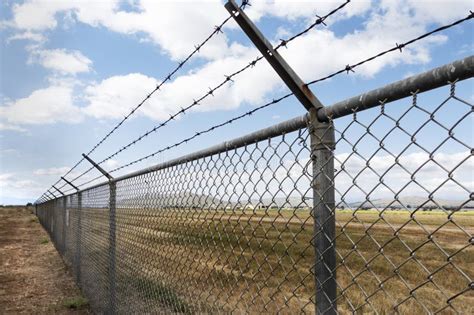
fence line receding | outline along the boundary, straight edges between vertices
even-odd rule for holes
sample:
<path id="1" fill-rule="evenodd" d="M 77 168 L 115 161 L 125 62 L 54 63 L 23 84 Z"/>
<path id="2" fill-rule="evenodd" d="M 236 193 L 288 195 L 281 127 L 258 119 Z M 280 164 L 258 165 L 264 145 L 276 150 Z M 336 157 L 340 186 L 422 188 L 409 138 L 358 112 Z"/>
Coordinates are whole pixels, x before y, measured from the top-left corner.
<path id="1" fill-rule="evenodd" d="M 95 311 L 99 313 L 325 313 L 474 313 L 474 210 L 474 186 L 472 77 L 474 73 L 474 55 L 328 106 L 324 107 L 275 50 L 288 44 L 284 41 L 274 50 L 242 10 L 249 2 L 237 7 L 232 0 L 226 6 L 231 15 L 224 22 L 233 17 L 263 54 L 258 60 L 266 58 L 290 89 L 290 93 L 256 109 L 264 108 L 293 95 L 309 110 L 307 114 L 217 145 L 144 169 L 118 177 L 104 170 L 88 156 L 83 157 L 108 180 L 87 188 L 62 176 L 65 185 L 52 187 L 60 197 L 49 191 L 36 202 L 36 213 Z M 251 115 L 252 111 L 178 142 L 175 147 L 233 121 Z M 466 18 L 397 46 L 400 50 L 411 43 L 472 18 Z M 348 0 L 305 30 L 290 38 L 301 36 L 349 3 Z M 346 72 L 394 50 L 390 49 L 347 68 Z M 162 151 L 128 163 L 132 165 Z M 73 194 L 63 190 L 65 186 L 72 187 Z M 199 51 L 198 45 L 186 61 Z M 340 71 L 309 84 L 337 75 Z M 204 43 L 221 31 L 217 29 Z"/>

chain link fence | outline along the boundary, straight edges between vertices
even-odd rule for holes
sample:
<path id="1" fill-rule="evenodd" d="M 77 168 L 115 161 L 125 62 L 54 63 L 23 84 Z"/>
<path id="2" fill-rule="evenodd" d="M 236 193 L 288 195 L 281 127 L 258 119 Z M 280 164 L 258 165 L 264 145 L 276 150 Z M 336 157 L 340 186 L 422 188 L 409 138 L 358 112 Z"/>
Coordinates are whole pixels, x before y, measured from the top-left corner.
<path id="1" fill-rule="evenodd" d="M 97 313 L 328 313 L 472 313 L 474 309 L 473 193 L 474 186 L 472 81 L 473 57 L 468 58 L 325 108 L 323 112 L 311 113 L 237 139 L 37 205 L 37 215 Z"/>

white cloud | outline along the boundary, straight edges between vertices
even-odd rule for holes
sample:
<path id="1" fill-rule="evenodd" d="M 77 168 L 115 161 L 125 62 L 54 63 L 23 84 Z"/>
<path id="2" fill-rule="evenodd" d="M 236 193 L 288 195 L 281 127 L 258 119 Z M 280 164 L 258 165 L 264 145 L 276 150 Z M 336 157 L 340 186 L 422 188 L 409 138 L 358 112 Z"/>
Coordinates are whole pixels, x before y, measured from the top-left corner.
<path id="1" fill-rule="evenodd" d="M 199 2 L 167 1 L 143 0 L 136 3 L 135 11 L 124 11 L 119 9 L 119 1 L 117 0 L 91 2 L 86 0 L 58 1 L 34 0 L 13 6 L 13 19 L 3 24 L 21 30 L 27 30 L 31 32 L 38 32 L 56 28 L 58 24 L 58 13 L 64 13 L 73 12 L 77 21 L 93 26 L 103 26 L 115 32 L 127 34 L 136 34 L 152 41 L 157 44 L 174 59 L 180 59 L 190 53 L 190 47 L 207 37 L 214 26 L 220 23 L 227 16 L 227 12 L 219 0 Z M 210 58 L 218 58 L 226 54 L 227 40 L 225 35 L 220 35 L 210 42 L 202 51 L 200 55 Z M 69 24 L 71 16 L 67 14 Z"/>
<path id="2" fill-rule="evenodd" d="M 56 14 L 62 11 L 74 8 L 69 1 L 49 1 L 34 0 L 30 1 L 26 1 L 21 4 L 16 4 L 12 7 L 13 19 L 5 23 L 7 25 L 18 29 L 34 31 L 42 31 L 55 28 L 57 25 Z"/>
<path id="3" fill-rule="evenodd" d="M 289 1 L 287 0 L 261 0 L 251 2 L 251 6 L 246 8 L 246 12 L 252 20 L 258 21 L 265 16 L 273 17 L 271 16 L 293 20 L 300 18 L 314 18 L 316 14 L 323 16 L 344 2 L 343 1 L 337 0 L 316 1 L 310 0 Z M 333 19 L 348 18 L 357 15 L 363 14 L 371 8 L 372 0 L 360 0 L 358 1 L 354 1 L 349 4 L 335 16 L 330 18 Z"/>
<path id="4" fill-rule="evenodd" d="M 136 11 L 131 12 L 117 11 L 110 5 L 107 10 L 93 10 L 84 6 L 79 7 L 77 11 L 77 17 L 79 21 L 92 25 L 102 25 L 113 31 L 126 34 L 144 34 L 152 41 L 157 44 L 174 59 L 183 58 L 189 54 L 193 46 L 208 36 L 215 25 L 219 24 L 228 14 L 219 0 L 209 1 L 169 1 L 143 0 L 136 3 Z M 225 55 L 227 48 L 227 41 L 226 36 L 221 34 L 209 42 L 201 52 L 199 56 L 215 59 Z"/>
<path id="5" fill-rule="evenodd" d="M 34 171 L 33 172 L 34 175 L 39 176 L 60 176 L 64 175 L 68 170 L 69 172 L 70 167 L 69 167 L 63 166 L 65 167 L 60 167 L 44 168 L 38 169 Z"/>
<path id="6" fill-rule="evenodd" d="M 415 19 L 421 21 L 428 23 L 432 22 L 435 23 L 440 23 L 444 24 L 453 22 L 453 20 L 463 17 L 467 17 L 474 6 L 471 0 L 408 0 L 400 1 L 384 0 L 382 6 L 388 8 L 397 7 L 396 2 L 400 2 L 397 8 L 404 6 L 412 10 Z"/>
<path id="7" fill-rule="evenodd" d="M 396 42 L 402 42 L 425 32 L 427 25 L 416 22 L 410 10 L 401 9 L 395 5 L 379 12 L 374 12 L 363 28 L 346 34 L 337 35 L 329 29 L 315 29 L 290 44 L 288 49 L 279 50 L 305 81 L 320 77 L 345 67 L 345 65 L 359 61 L 381 51 L 394 46 Z M 259 54 L 255 48 L 238 45 L 231 46 L 232 55 L 208 62 L 168 83 L 142 107 L 141 113 L 154 119 L 161 120 L 168 118 L 170 114 L 190 104 L 224 79 L 224 74 L 229 74 L 246 65 Z M 98 118 L 118 118 L 124 115 L 145 96 L 143 91 L 151 91 L 157 82 L 155 79 L 138 74 L 113 77 L 86 88 L 87 98 L 90 104 L 86 109 L 87 113 Z M 284 86 L 278 77 L 264 60 L 254 68 L 246 71 L 235 78 L 235 83 L 227 84 L 216 92 L 214 97 L 209 97 L 193 110 L 226 110 L 236 108 L 246 102 L 257 105 L 263 103 L 268 95 L 277 88 Z M 430 60 L 429 50 L 432 45 L 446 41 L 446 36 L 433 36 L 420 43 L 404 49 L 404 53 L 397 52 L 371 62 L 357 69 L 353 76 L 371 77 L 380 72 L 384 67 L 397 65 L 402 63 L 423 64 Z M 366 6 L 361 6 L 359 12 L 366 10 Z M 316 59 L 312 56 L 315 52 L 319 55 Z M 399 28 L 400 23 L 409 27 Z"/>
<path id="8" fill-rule="evenodd" d="M 85 113 L 96 118 L 122 118 L 146 96 L 147 91 L 151 91 L 159 83 L 156 79 L 137 73 L 133 73 L 123 76 L 114 76 L 104 80 L 99 83 L 91 85 L 85 88 L 85 98 L 89 105 L 83 109 Z"/>
<path id="9" fill-rule="evenodd" d="M 336 187 L 340 194 L 346 193 L 347 201 L 364 200 L 365 194 L 371 192 L 371 199 L 378 198 L 393 197 L 395 192 L 405 196 L 427 196 L 427 191 L 432 192 L 437 190 L 436 196 L 448 199 L 466 198 L 468 193 L 453 181 L 461 183 L 471 192 L 474 188 L 474 162 L 469 151 L 465 152 L 449 153 L 438 152 L 434 154 L 432 158 L 449 171 L 455 170 L 450 181 L 443 183 L 450 178 L 448 173 L 430 160 L 429 154 L 422 152 L 415 152 L 403 155 L 398 159 L 403 168 L 396 165 L 395 160 L 391 155 L 377 155 L 370 160 L 370 169 L 366 168 L 366 161 L 358 156 L 346 153 L 336 154 L 335 169 L 341 170 L 341 162 L 344 166 L 344 170 L 336 178 Z M 383 181 L 393 192 L 380 183 L 380 177 L 384 174 Z M 353 178 L 358 174 L 358 178 Z"/>
<path id="10" fill-rule="evenodd" d="M 117 160 L 111 159 L 106 161 L 105 161 L 102 166 L 106 169 L 109 170 L 116 168 L 119 166 L 119 162 Z"/>
<path id="11" fill-rule="evenodd" d="M 0 107 L 0 116 L 4 119 L 7 126 L 10 124 L 16 125 L 21 124 L 49 124 L 59 122 L 76 123 L 82 121 L 82 114 L 79 108 L 73 106 L 73 87 L 66 85 L 53 85 L 46 88 L 36 90 L 26 97 L 13 101 L 7 101 L 5 105 Z"/>
<path id="12" fill-rule="evenodd" d="M 32 196 L 36 195 L 41 193 L 41 185 L 38 181 L 30 179 L 26 179 L 22 178 L 17 174 L 13 173 L 4 173 L 0 175 L 0 200 L 15 199 L 32 198 Z"/>
<path id="13" fill-rule="evenodd" d="M 52 70 L 61 74 L 72 74 L 72 75 L 83 72 L 89 72 L 91 68 L 92 61 L 80 52 L 76 50 L 70 51 L 63 49 L 54 49 L 50 50 L 37 50 L 32 52 L 30 58 L 30 63 L 35 63 L 39 64 L 48 69 Z"/>
<path id="14" fill-rule="evenodd" d="M 18 33 L 11 36 L 7 38 L 7 41 L 8 43 L 15 40 L 29 40 L 35 42 L 45 42 L 46 40 L 45 36 L 40 33 L 36 33 L 27 31 L 27 32 Z"/>
<path id="15" fill-rule="evenodd" d="M 195 2 L 143 1 L 134 2 L 132 11 L 122 11 L 116 1 L 101 1 L 86 5 L 81 1 L 70 1 L 62 3 L 37 0 L 14 5 L 14 19 L 8 23 L 21 30 L 39 31 L 57 27 L 57 14 L 63 12 L 74 12 L 73 17 L 78 21 L 94 26 L 103 26 L 118 33 L 143 35 L 159 45 L 174 59 L 179 59 L 186 55 L 192 45 L 208 35 L 213 26 L 222 20 L 227 14 L 220 1 Z M 367 0 L 350 3 L 331 19 L 341 19 L 363 14 L 368 16 L 367 21 L 358 28 L 343 34 L 336 34 L 330 28 L 318 28 L 297 39 L 281 52 L 302 78 L 307 81 L 343 68 L 347 64 L 358 61 L 425 32 L 431 23 L 444 21 L 439 16 L 446 6 L 435 4 L 432 8 L 414 1 L 386 1 L 373 3 Z M 156 120 L 162 120 L 203 95 L 209 88 L 219 84 L 226 74 L 232 73 L 254 59 L 258 54 L 255 48 L 229 42 L 225 36 L 219 35 L 202 51 L 209 61 L 168 83 L 141 108 L 140 113 Z M 85 113 L 96 118 L 120 119 L 142 100 L 158 83 L 157 79 L 139 73 L 111 76 L 99 82 L 88 84 L 84 90 Z M 270 93 L 283 85 L 278 77 L 266 62 L 262 61 L 252 70 L 247 71 L 237 77 L 234 84 L 228 84 L 192 110 L 210 110 L 233 109 L 246 102 L 257 105 L 262 103 Z M 338 5 L 341 1 L 308 2 L 275 1 L 254 2 L 247 12 L 257 18 L 264 16 L 275 16 L 291 20 L 298 18 L 314 18 L 314 13 L 324 14 Z M 404 53 L 392 53 L 358 68 L 353 76 L 372 77 L 386 67 L 403 63 L 422 64 L 430 61 L 430 46 L 446 41 L 448 37 L 437 35 L 404 49 Z M 34 54 L 35 61 L 61 73 L 77 73 L 90 70 L 90 60 L 77 51 L 53 50 L 40 50 Z M 32 113 L 23 110 L 21 115 L 7 114 L 9 122 L 33 123 L 40 111 Z M 73 106 L 70 88 L 61 88 L 61 83 L 53 83 L 49 89 L 54 89 L 58 85 L 66 107 L 77 113 L 79 109 Z M 457 1 L 450 13 L 450 18 L 463 17 L 467 1 Z M 49 121 L 68 121 L 69 117 L 82 117 L 74 115 L 48 115 L 50 105 L 45 115 Z M 39 94 L 51 94 L 39 89 L 28 98 L 16 101 L 17 107 Z M 33 21 L 24 18 L 35 11 L 39 12 Z M 279 29 L 278 34 L 286 34 L 289 30 Z M 419 18 L 429 11 L 431 16 Z"/>
<path id="16" fill-rule="evenodd" d="M 4 122 L 0 122 L 0 130 L 11 131 L 25 132 L 27 131 L 26 129 L 21 127 L 17 125 L 5 123 Z M 2 113 L 2 109 L 0 106 L 0 113 Z"/>
<path id="17" fill-rule="evenodd" d="M 137 35 L 142 39 L 147 39 L 157 44 L 174 59 L 184 58 L 190 51 L 190 47 L 207 36 L 214 25 L 219 24 L 228 14 L 220 0 L 196 1 L 141 0 L 132 3 L 133 10 L 127 11 L 121 9 L 119 0 L 100 1 L 92 3 L 87 0 L 53 1 L 43 0 L 31 0 L 12 6 L 13 19 L 2 23 L 15 29 L 32 32 L 39 32 L 57 27 L 60 13 L 65 13 L 69 20 L 74 18 L 78 21 L 95 27 L 102 26 L 119 33 Z M 412 24 L 445 23 L 461 16 L 467 16 L 472 5 L 470 0 L 436 1 L 420 0 L 404 0 L 398 1 L 386 0 L 374 3 L 370 0 L 350 2 L 346 7 L 330 18 L 332 22 L 372 12 L 373 18 L 379 18 L 387 12 L 403 12 L 411 17 L 411 24 L 403 24 L 410 28 Z M 254 1 L 246 11 L 255 22 L 263 16 L 284 18 L 293 21 L 298 18 L 313 19 L 315 14 L 323 15 L 342 3 L 338 0 L 324 1 L 303 0 L 299 1 L 277 0 Z M 225 34 L 217 36 L 205 47 L 200 55 L 212 59 L 220 58 L 228 55 L 228 40 Z M 227 27 L 235 27 L 235 23 L 231 20 Z"/>

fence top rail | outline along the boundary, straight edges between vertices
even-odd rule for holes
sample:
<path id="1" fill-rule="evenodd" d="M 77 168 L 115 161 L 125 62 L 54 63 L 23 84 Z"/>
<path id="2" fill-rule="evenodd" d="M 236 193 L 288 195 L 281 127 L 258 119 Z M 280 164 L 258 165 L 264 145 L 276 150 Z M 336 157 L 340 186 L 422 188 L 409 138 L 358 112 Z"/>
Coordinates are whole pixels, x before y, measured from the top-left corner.
<path id="1" fill-rule="evenodd" d="M 322 122 L 352 114 L 355 110 L 357 112 L 372 108 L 380 105 L 379 101 L 383 100 L 385 104 L 410 96 L 412 92 L 416 92 L 421 93 L 444 86 L 456 80 L 461 81 L 470 78 L 474 76 L 474 56 L 470 56 L 465 58 L 384 86 L 384 87 L 373 90 L 320 109 L 317 114 L 318 119 Z M 309 120 L 309 114 L 306 114 L 254 132 L 232 140 L 189 154 L 140 170 L 114 178 L 112 181 L 115 182 L 189 162 L 227 151 L 235 149 L 267 139 L 295 131 L 304 128 L 307 124 Z M 111 181 L 105 181 L 78 191 L 82 192 L 105 185 L 109 184 Z"/>
<path id="2" fill-rule="evenodd" d="M 465 58 L 398 81 L 377 89 L 359 95 L 320 109 L 317 114 L 318 120 L 323 121 L 328 121 L 329 117 L 333 119 L 352 114 L 354 111 L 359 112 L 380 105 L 379 101 L 383 101 L 386 103 L 392 102 L 410 96 L 412 92 L 416 92 L 420 93 L 441 87 L 457 80 L 461 81 L 470 78 L 474 76 L 474 54 Z"/>

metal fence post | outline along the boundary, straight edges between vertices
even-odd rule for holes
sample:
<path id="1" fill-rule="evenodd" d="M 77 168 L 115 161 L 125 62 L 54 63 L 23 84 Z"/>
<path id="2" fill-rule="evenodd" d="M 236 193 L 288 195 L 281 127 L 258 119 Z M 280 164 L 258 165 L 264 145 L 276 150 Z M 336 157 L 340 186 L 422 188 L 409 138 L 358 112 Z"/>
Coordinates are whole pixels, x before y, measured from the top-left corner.
<path id="1" fill-rule="evenodd" d="M 317 109 L 310 110 L 310 124 L 309 126 L 311 146 L 312 171 L 313 206 L 312 213 L 314 224 L 313 244 L 316 256 L 314 271 L 316 290 L 315 300 L 317 314 L 337 314 L 336 292 L 337 286 L 336 287 L 335 223 L 335 198 L 334 175 L 334 156 L 335 142 L 334 127 L 332 122 L 320 122 L 317 118 Z"/>
<path id="2" fill-rule="evenodd" d="M 115 280 L 116 276 L 115 267 L 115 257 L 116 235 L 116 224 L 115 220 L 116 206 L 116 183 L 111 175 L 105 171 L 102 167 L 85 154 L 81 155 L 88 161 L 100 172 L 109 180 L 109 267 L 108 271 L 109 295 L 109 301 L 108 314 L 115 314 L 116 312 L 115 308 L 116 302 L 116 284 Z"/>
<path id="3" fill-rule="evenodd" d="M 78 200 L 77 209 L 77 217 L 76 238 L 76 249 L 75 266 L 76 270 L 75 270 L 77 282 L 80 287 L 81 281 L 81 249 L 82 229 L 82 225 L 81 221 L 82 213 L 82 192 L 78 192 L 77 195 Z"/>
<path id="4" fill-rule="evenodd" d="M 63 257 L 65 255 L 66 247 L 66 223 L 67 203 L 67 197 L 65 196 L 62 197 L 63 201 L 63 205 L 62 222 L 62 253 Z"/>
<path id="5" fill-rule="evenodd" d="M 115 314 L 116 312 L 115 308 L 116 302 L 116 284 L 115 279 L 116 275 L 115 270 L 115 257 L 116 235 L 116 220 L 115 216 L 116 212 L 116 182 L 110 180 L 110 200 L 109 223 L 109 288 L 110 292 L 109 311 L 110 314 Z"/>

